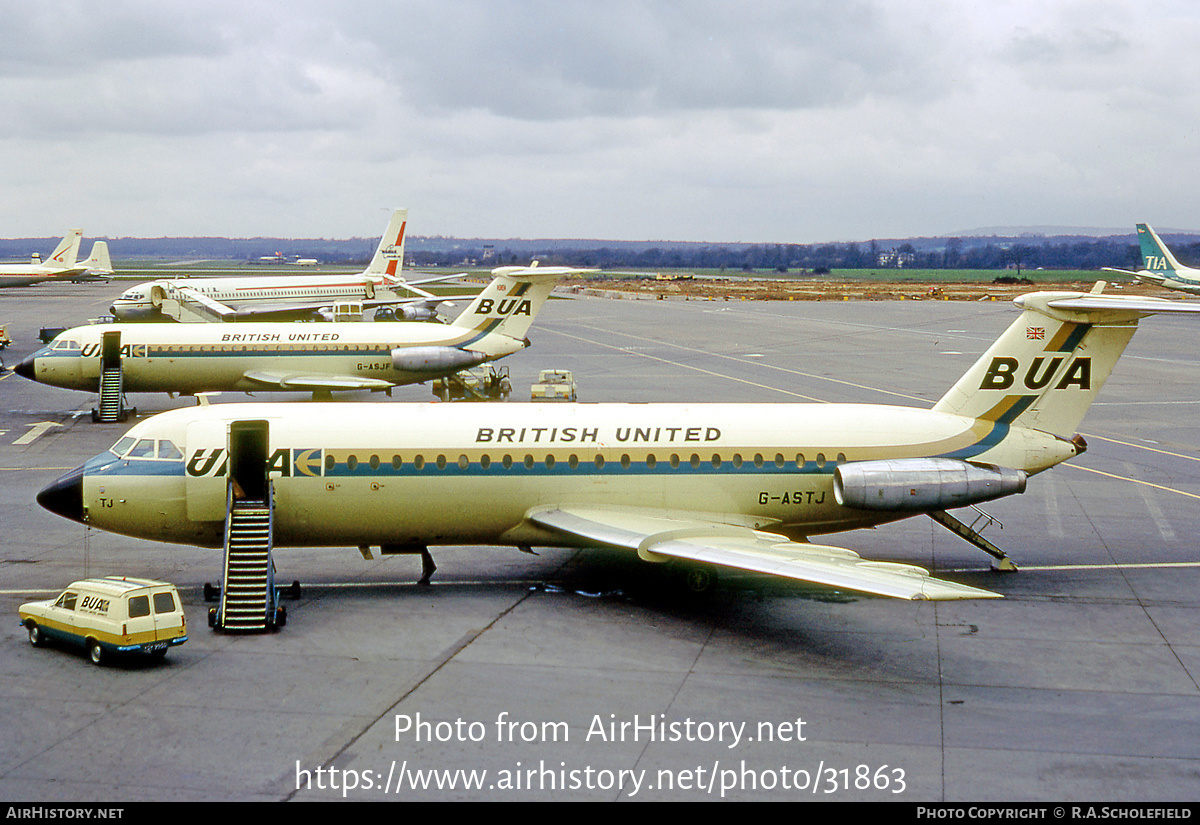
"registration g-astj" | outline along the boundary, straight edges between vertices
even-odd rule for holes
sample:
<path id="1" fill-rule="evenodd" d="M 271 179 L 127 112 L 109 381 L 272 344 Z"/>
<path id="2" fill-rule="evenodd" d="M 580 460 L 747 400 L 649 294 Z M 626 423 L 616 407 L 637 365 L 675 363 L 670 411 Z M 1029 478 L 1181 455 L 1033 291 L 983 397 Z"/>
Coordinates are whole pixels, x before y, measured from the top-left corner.
<path id="1" fill-rule="evenodd" d="M 236 524 L 238 491 L 271 514 L 270 547 L 341 546 L 412 552 L 438 545 L 621 547 L 649 564 L 687 564 L 701 575 L 727 567 L 781 576 L 825 587 L 909 599 L 985 598 L 997 594 L 932 576 L 916 566 L 868 561 L 847 549 L 814 542 L 814 537 L 926 514 L 1004 562 L 1007 556 L 946 511 L 1023 492 L 1029 478 L 1081 453 L 1086 447 L 1076 428 L 1145 315 L 1200 312 L 1200 303 L 1104 295 L 1099 288 L 1091 293 L 1040 292 L 1016 299 L 1022 314 L 931 409 L 869 404 L 577 404 L 562 405 L 314 404 L 223 404 L 169 411 L 135 425 L 116 445 L 47 487 L 37 498 L 45 508 L 97 528 L 151 540 L 218 547 Z"/>

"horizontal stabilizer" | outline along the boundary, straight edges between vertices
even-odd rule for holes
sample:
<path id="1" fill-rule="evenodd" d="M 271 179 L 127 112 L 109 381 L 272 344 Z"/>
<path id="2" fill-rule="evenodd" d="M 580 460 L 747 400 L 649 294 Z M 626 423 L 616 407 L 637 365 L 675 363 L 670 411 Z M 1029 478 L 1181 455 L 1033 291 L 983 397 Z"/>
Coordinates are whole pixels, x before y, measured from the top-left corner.
<path id="1" fill-rule="evenodd" d="M 659 561 L 678 559 L 712 564 L 781 577 L 838 589 L 911 600 L 952 600 L 1002 597 L 992 592 L 931 577 L 925 569 L 912 565 L 864 560 L 852 551 L 837 547 L 794 542 L 782 536 L 734 523 L 709 522 L 683 515 L 677 518 L 648 511 L 577 507 L 564 507 L 530 512 L 526 518 L 539 526 L 595 544 L 631 548 L 646 560 Z"/>
<path id="2" fill-rule="evenodd" d="M 1168 313 L 1200 313 L 1200 301 L 1171 300 L 1163 298 L 1093 294 L 1081 294 L 1074 296 L 1047 300 L 1048 307 L 1060 310 L 1095 311 L 1110 310 L 1134 313 L 1141 315 Z"/>

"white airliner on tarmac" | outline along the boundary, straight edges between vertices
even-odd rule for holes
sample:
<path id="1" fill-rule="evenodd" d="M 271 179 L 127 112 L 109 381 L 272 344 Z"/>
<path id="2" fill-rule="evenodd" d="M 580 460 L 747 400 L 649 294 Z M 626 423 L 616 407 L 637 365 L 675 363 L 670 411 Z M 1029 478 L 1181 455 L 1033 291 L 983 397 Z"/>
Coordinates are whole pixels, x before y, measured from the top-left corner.
<path id="1" fill-rule="evenodd" d="M 1188 267 L 1179 263 L 1169 249 L 1159 238 L 1152 228 L 1146 224 L 1136 224 L 1136 230 L 1138 235 L 1143 264 L 1143 269 L 1134 271 L 1105 267 L 1106 270 L 1131 275 L 1137 280 L 1158 284 L 1163 287 L 1193 294 L 1200 294 L 1200 269 Z"/>
<path id="2" fill-rule="evenodd" d="M 366 271 L 354 274 L 260 276 L 166 279 L 143 283 L 126 290 L 112 305 L 111 312 L 119 321 L 167 321 L 201 322 L 251 319 L 316 318 L 328 314 L 334 302 L 355 301 L 366 307 L 397 305 L 397 312 L 407 320 L 431 320 L 435 318 L 437 305 L 445 300 L 417 287 L 433 281 L 407 282 L 400 277 L 404 252 L 407 209 L 396 209 Z"/>
<path id="3" fill-rule="evenodd" d="M 1075 430 L 1143 317 L 1158 312 L 1200 312 L 1200 304 L 1107 296 L 1094 293 L 1044 292 L 1019 297 L 1020 316 L 932 409 L 856 404 L 728 404 L 444 405 L 430 404 L 224 404 L 168 411 L 136 425 L 111 448 L 42 490 L 37 501 L 52 512 L 115 533 L 182 544 L 221 547 L 232 489 L 273 505 L 273 546 L 379 546 L 388 553 L 436 545 L 622 547 L 648 563 L 677 562 L 757 571 L 839 589 L 910 599 L 995 598 L 995 593 L 931 577 L 919 567 L 865 560 L 847 549 L 809 542 L 813 536 L 889 522 L 925 513 L 987 550 L 982 538 L 944 511 L 1024 491 L 1027 478 L 1081 453 L 1087 447 Z"/>
<path id="4" fill-rule="evenodd" d="M 82 229 L 71 229 L 44 263 L 36 253 L 29 264 L 13 263 L 0 263 L 0 287 L 25 286 L 51 280 L 67 280 L 84 274 L 88 266 L 76 263 L 82 235 Z"/>
<path id="5" fill-rule="evenodd" d="M 351 322 L 323 324 L 287 322 L 248 322 L 233 324 L 101 324 L 76 327 L 59 334 L 51 343 L 23 360 L 13 371 L 29 379 L 59 387 L 100 392 L 107 370 L 119 368 L 123 392 L 308 391 L 320 394 L 353 390 L 389 390 L 395 386 L 436 378 L 517 352 L 529 345 L 525 334 L 558 280 L 575 268 L 530 266 L 497 268 L 492 281 L 451 324 Z"/>

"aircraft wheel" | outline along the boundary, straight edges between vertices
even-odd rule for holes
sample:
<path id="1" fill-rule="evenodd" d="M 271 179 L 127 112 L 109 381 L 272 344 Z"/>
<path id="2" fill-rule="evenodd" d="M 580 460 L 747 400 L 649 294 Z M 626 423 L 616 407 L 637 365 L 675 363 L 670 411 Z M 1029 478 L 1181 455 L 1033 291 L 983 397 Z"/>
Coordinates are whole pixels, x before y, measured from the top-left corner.
<path id="1" fill-rule="evenodd" d="M 706 596 L 712 594 L 716 589 L 719 577 L 716 569 L 712 566 L 699 564 L 688 564 L 679 570 L 679 583 L 684 593 L 691 596 Z"/>
<path id="2" fill-rule="evenodd" d="M 37 623 L 30 622 L 28 626 L 28 637 L 32 646 L 37 647 L 43 646 L 45 643 L 45 638 L 40 629 L 36 624 Z"/>

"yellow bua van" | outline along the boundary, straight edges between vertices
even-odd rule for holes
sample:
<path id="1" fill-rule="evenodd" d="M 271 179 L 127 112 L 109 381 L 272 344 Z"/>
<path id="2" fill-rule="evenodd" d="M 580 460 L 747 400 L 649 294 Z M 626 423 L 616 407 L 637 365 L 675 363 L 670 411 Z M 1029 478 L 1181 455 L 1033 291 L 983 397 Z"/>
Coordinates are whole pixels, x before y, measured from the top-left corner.
<path id="1" fill-rule="evenodd" d="M 85 647 L 93 663 L 100 665 L 110 654 L 141 653 L 162 657 L 171 646 L 183 644 L 187 639 L 186 617 L 176 587 L 170 583 L 140 578 L 111 576 L 75 581 L 55 599 L 22 604 L 19 609 L 21 623 L 26 628 L 31 645 L 40 646 L 50 640 L 59 640 Z"/>

